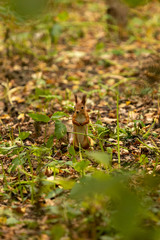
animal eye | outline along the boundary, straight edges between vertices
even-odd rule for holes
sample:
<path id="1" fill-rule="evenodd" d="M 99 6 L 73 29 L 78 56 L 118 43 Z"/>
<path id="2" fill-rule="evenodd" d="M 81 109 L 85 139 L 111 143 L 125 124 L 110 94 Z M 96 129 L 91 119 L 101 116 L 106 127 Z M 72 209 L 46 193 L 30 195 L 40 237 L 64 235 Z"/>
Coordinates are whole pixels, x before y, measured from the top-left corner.
<path id="1" fill-rule="evenodd" d="M 81 107 L 82 110 L 84 107 Z"/>

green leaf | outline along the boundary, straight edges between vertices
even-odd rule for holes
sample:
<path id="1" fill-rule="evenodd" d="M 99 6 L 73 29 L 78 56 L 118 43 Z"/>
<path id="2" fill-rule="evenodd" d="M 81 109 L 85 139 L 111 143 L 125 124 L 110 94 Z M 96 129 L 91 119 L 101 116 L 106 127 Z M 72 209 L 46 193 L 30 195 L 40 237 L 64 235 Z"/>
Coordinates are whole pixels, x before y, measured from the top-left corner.
<path id="1" fill-rule="evenodd" d="M 74 156 L 75 156 L 75 150 L 73 146 L 74 145 L 71 145 L 68 150 L 71 155 Z"/>
<path id="2" fill-rule="evenodd" d="M 45 199 L 49 199 L 53 198 L 62 193 L 63 193 L 64 190 L 60 188 L 53 190 L 48 193 L 45 198 Z M 58 209 L 54 206 L 54 207 L 58 213 Z"/>
<path id="3" fill-rule="evenodd" d="M 26 152 L 21 152 L 19 155 L 12 160 L 12 163 L 9 168 L 9 172 L 13 172 L 12 171 L 14 172 L 19 164 L 20 165 L 22 166 L 26 160 Z"/>
<path id="4" fill-rule="evenodd" d="M 47 149 L 48 148 L 51 148 L 53 146 L 53 142 L 54 136 L 53 133 L 49 138 L 46 144 Z"/>
<path id="5" fill-rule="evenodd" d="M 139 120 L 133 120 L 135 129 L 137 127 L 145 127 L 145 123 L 144 125 L 143 121 Z"/>
<path id="6" fill-rule="evenodd" d="M 141 154 L 139 161 L 140 164 L 147 164 L 149 162 L 148 158 L 145 154 Z"/>
<path id="7" fill-rule="evenodd" d="M 107 133 L 108 131 L 109 133 L 109 129 L 106 127 L 100 124 L 96 123 L 95 126 L 96 130 L 98 131 L 98 135 L 102 137 L 103 137 L 103 135 Z"/>
<path id="8" fill-rule="evenodd" d="M 47 100 L 56 99 L 61 100 L 63 98 L 61 96 L 55 95 L 39 95 L 39 97 L 42 97 L 46 99 Z"/>
<path id="9" fill-rule="evenodd" d="M 42 95 L 45 96 L 51 95 L 50 91 L 47 89 L 36 88 L 35 91 L 35 95 L 39 97 L 40 96 Z"/>
<path id="10" fill-rule="evenodd" d="M 100 163 L 104 165 L 105 168 L 108 168 L 110 165 L 110 163 L 112 159 L 112 153 L 100 152 L 86 152 L 86 154 L 90 157 L 92 157 L 95 161 Z"/>
<path id="11" fill-rule="evenodd" d="M 124 54 L 125 53 L 123 49 L 113 49 L 112 52 L 114 55 L 120 56 Z"/>
<path id="12" fill-rule="evenodd" d="M 23 19 L 30 19 L 31 17 L 34 18 L 38 16 L 42 13 L 47 5 L 48 1 L 46 0 L 29 0 L 25 1 L 19 0 L 9 0 L 9 4 L 12 11 L 17 15 Z"/>
<path id="13" fill-rule="evenodd" d="M 60 12 L 57 17 L 59 17 L 57 18 L 61 21 L 67 21 L 69 17 L 69 15 L 67 11 L 62 11 L 64 12 Z"/>
<path id="14" fill-rule="evenodd" d="M 59 23 L 55 23 L 50 30 L 50 34 L 51 40 L 53 43 L 57 43 L 60 36 L 62 32 L 62 27 Z"/>
<path id="15" fill-rule="evenodd" d="M 74 180 L 60 179 L 55 179 L 54 182 L 59 185 L 63 187 L 64 189 L 68 190 L 72 189 L 75 183 L 75 181 Z"/>
<path id="16" fill-rule="evenodd" d="M 0 146 L 0 153 L 2 154 L 6 154 L 13 150 L 19 148 L 15 145 L 7 147 L 3 146 Z"/>
<path id="17" fill-rule="evenodd" d="M 84 172 L 85 170 L 88 166 L 90 162 L 87 160 L 83 160 L 79 162 L 74 165 L 74 169 L 78 172 Z"/>
<path id="18" fill-rule="evenodd" d="M 46 123 L 50 121 L 50 119 L 47 115 L 36 113 L 28 113 L 28 114 L 34 121 L 45 122 Z"/>
<path id="19" fill-rule="evenodd" d="M 103 42 L 100 42 L 96 44 L 96 49 L 97 51 L 102 50 L 103 50 L 105 46 Z"/>
<path id="20" fill-rule="evenodd" d="M 56 119 L 55 126 L 55 132 L 54 132 L 56 137 L 58 140 L 62 138 L 66 133 L 67 131 L 66 127 L 61 121 L 57 120 Z"/>
<path id="21" fill-rule="evenodd" d="M 9 225 L 15 225 L 19 223 L 20 222 L 16 219 L 17 218 L 11 217 L 7 219 L 6 224 Z"/>
<path id="22" fill-rule="evenodd" d="M 51 154 L 51 149 L 43 146 L 37 146 L 33 145 L 28 148 L 32 151 L 31 152 L 36 156 L 39 156 L 44 155 Z"/>
<path id="23" fill-rule="evenodd" d="M 27 138 L 29 138 L 27 137 L 31 134 L 28 132 L 21 132 L 19 133 L 19 137 L 21 140 L 25 140 Z"/>
<path id="24" fill-rule="evenodd" d="M 131 7 L 135 7 L 140 5 L 144 5 L 151 1 L 152 0 L 122 0 L 129 5 Z"/>
<path id="25" fill-rule="evenodd" d="M 57 240 L 63 239 L 62 238 L 65 234 L 65 230 L 63 225 L 61 224 L 58 224 L 54 225 L 51 229 L 51 235 L 52 237 L 50 238 Z"/>
<path id="26" fill-rule="evenodd" d="M 52 115 L 51 119 L 54 121 L 61 118 L 65 116 L 68 117 L 69 117 L 69 115 L 63 112 L 56 112 Z"/>

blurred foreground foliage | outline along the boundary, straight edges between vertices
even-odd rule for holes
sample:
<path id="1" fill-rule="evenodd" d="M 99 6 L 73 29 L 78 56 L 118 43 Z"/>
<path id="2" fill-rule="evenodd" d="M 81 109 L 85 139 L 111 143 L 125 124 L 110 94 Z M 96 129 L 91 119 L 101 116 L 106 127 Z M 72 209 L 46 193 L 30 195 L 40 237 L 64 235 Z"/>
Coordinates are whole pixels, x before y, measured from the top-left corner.
<path id="1" fill-rule="evenodd" d="M 67 4 L 72 2 L 69 0 L 27 0 L 29 1 L 21 0 L 7 0 L 5 1 L 1 0 L 0 3 L 0 18 L 6 20 L 8 17 L 8 19 L 13 20 L 13 16 L 15 18 L 14 20 L 22 21 L 24 20 L 28 20 L 32 19 L 39 18 L 39 15 L 45 13 L 45 11 L 47 11 L 52 10 L 50 11 L 55 12 L 57 11 L 57 7 L 63 5 Z"/>
<path id="2" fill-rule="evenodd" d="M 68 7 L 72 5 L 72 1 L 68 0 L 31 0 L 27 1 L 15 0 L 8 0 L 4 1 L 0 0 L 0 19 L 2 24 L 1 28 L 3 32 L 3 37 L 6 49 L 7 55 L 12 54 L 12 49 L 17 49 L 23 52 L 24 51 L 30 54 L 36 54 L 29 48 L 33 47 L 33 39 L 38 40 L 39 44 L 43 43 L 50 48 L 51 43 L 57 43 L 63 29 L 63 27 L 61 23 L 68 19 Z"/>
<path id="3" fill-rule="evenodd" d="M 14 49 L 19 50 L 23 52 L 25 51 L 32 55 L 36 56 L 36 53 L 30 49 L 34 47 L 37 43 L 41 49 L 44 49 L 44 43 L 47 54 L 46 58 L 54 55 L 56 50 L 55 47 L 59 42 L 60 38 L 65 43 L 68 39 L 73 42 L 85 35 L 84 27 L 89 27 L 95 23 L 85 21 L 78 24 L 76 17 L 74 20 L 72 17 L 72 13 L 77 9 L 81 9 L 81 8 L 85 2 L 80 0 L 73 1 L 71 0 L 27 0 L 29 1 L 21 0 L 5 0 L 7 1 L 0 0 L 0 19 L 2 24 L 1 27 L 4 41 L 6 49 L 7 55 L 11 55 Z M 123 2 L 130 7 L 136 7 L 140 5 L 144 5 L 152 1 L 150 0 L 139 0 L 141 1 L 133 0 L 123 0 Z M 104 16 L 101 16 L 100 23 L 104 28 L 105 30 L 108 28 L 106 20 L 108 17 L 104 11 Z M 105 2 L 106 8 L 109 1 L 109 0 Z M 125 18 L 124 13 L 122 17 L 120 14 L 120 18 Z M 92 3 L 95 4 L 99 5 L 95 2 Z M 118 8 L 116 11 L 120 11 Z M 44 52 L 43 55 L 44 58 Z"/>
<path id="4" fill-rule="evenodd" d="M 109 175 L 97 170 L 92 176 L 86 176 L 82 178 L 79 183 L 76 183 L 71 192 L 71 198 L 75 199 L 80 205 L 80 207 L 92 217 L 91 221 L 95 223 L 96 233 L 95 239 L 114 239 L 137 240 L 141 239 L 150 240 L 156 240 L 160 238 L 159 215 L 158 201 L 153 200 L 160 195 L 159 188 L 160 177 L 158 176 L 138 174 L 126 172 L 114 172 Z M 98 234 L 100 238 L 97 237 Z"/>
<path id="5" fill-rule="evenodd" d="M 5 21 L 8 19 L 16 21 L 16 20 L 20 21 L 24 20 L 28 20 L 36 18 L 39 18 L 39 14 L 45 13 L 51 10 L 52 14 L 57 13 L 58 8 L 59 9 L 63 9 L 65 5 L 69 5 L 71 6 L 75 3 L 79 4 L 83 4 L 83 1 L 77 0 L 73 2 L 72 0 L 27 0 L 29 1 L 21 0 L 1 0 L 0 3 L 0 19 Z M 140 5 L 144 5 L 152 1 L 153 0 L 122 0 L 122 2 L 126 3 L 128 6 L 132 7 L 136 7 Z"/>

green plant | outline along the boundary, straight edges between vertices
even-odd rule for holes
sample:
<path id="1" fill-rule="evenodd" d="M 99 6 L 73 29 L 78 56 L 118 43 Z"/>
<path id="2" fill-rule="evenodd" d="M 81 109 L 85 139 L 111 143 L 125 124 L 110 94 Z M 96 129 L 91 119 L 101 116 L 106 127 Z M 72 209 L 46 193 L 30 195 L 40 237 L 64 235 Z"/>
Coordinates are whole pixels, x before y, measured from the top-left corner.
<path id="1" fill-rule="evenodd" d="M 145 220 L 149 215 L 151 220 L 153 216 L 153 209 L 151 208 L 153 201 L 150 197 L 153 192 L 158 190 L 156 185 L 159 181 L 159 177 L 142 175 L 140 176 L 132 174 L 122 172 L 121 174 L 117 172 L 113 175 L 107 175 L 99 171 L 91 176 L 86 176 L 81 179 L 79 183 L 74 186 L 71 192 L 71 198 L 75 199 L 76 202 L 79 203 L 80 207 L 82 206 L 92 215 L 95 222 L 99 220 L 99 224 L 95 226 L 95 237 L 96 239 L 100 229 L 104 229 L 101 233 L 103 237 L 108 236 L 112 237 L 112 233 L 116 234 L 120 239 L 127 239 L 131 240 L 137 238 L 144 237 L 146 238 L 148 234 L 150 239 L 157 239 L 153 236 L 159 236 L 159 233 L 154 230 L 155 229 L 150 230 L 150 227 L 145 224 Z M 134 182 L 136 179 L 141 181 L 140 183 L 132 186 L 132 181 Z M 97 207 L 98 209 L 99 215 L 96 215 Z M 108 220 L 107 216 L 111 216 L 111 220 Z M 102 213 L 100 209 L 104 209 Z M 99 154 L 99 160 L 101 157 Z M 148 185 L 149 181 L 151 183 Z"/>
<path id="2" fill-rule="evenodd" d="M 137 135 L 140 134 L 141 130 L 145 125 L 143 122 L 144 121 L 138 120 L 134 120 L 134 127 Z"/>
<path id="3" fill-rule="evenodd" d="M 104 149 L 103 145 L 106 140 L 105 141 L 105 137 L 109 132 L 110 131 L 107 127 L 103 126 L 101 120 L 96 120 L 98 121 L 94 124 L 91 124 L 91 128 L 94 133 L 94 135 L 90 130 L 89 132 L 89 136 L 96 140 L 98 140 L 98 141 L 101 151 L 104 151 Z"/>
<path id="4" fill-rule="evenodd" d="M 142 165 L 146 165 L 149 161 L 148 162 L 148 158 L 145 154 L 141 154 L 140 156 L 139 163 Z"/>

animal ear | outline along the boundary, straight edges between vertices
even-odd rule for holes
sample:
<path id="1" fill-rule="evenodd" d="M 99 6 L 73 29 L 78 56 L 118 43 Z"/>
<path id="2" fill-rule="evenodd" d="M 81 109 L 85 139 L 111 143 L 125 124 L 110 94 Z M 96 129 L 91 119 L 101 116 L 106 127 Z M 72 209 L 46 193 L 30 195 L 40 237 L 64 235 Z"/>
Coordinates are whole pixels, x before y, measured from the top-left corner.
<path id="1" fill-rule="evenodd" d="M 85 93 L 82 97 L 82 102 L 84 106 L 86 103 L 86 97 L 87 97 Z"/>
<path id="2" fill-rule="evenodd" d="M 75 97 L 75 103 L 78 103 L 78 99 L 76 94 L 74 95 Z"/>

